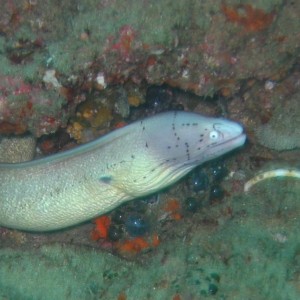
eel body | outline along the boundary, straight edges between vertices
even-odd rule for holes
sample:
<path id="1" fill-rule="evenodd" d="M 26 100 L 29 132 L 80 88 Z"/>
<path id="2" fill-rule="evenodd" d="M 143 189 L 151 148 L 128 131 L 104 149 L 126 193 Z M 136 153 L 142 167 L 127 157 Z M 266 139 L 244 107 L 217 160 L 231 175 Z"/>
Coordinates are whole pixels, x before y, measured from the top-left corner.
<path id="1" fill-rule="evenodd" d="M 71 150 L 44 158 L 22 163 L 12 164 L 0 164 L 0 226 L 31 231 L 47 231 L 60 229 L 80 223 L 95 217 L 113 209 L 126 201 L 153 193 L 175 182 L 191 170 L 204 162 L 217 157 L 244 144 L 246 138 L 242 128 L 239 124 L 223 119 L 210 118 L 193 113 L 183 112 L 167 112 L 150 117 L 114 131 L 94 141 Z"/>

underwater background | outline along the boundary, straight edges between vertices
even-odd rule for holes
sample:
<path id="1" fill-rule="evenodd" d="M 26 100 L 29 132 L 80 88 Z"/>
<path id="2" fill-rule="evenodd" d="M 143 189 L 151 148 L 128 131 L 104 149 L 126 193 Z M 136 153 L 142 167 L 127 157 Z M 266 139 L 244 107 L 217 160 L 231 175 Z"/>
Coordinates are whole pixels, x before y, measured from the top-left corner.
<path id="1" fill-rule="evenodd" d="M 289 0 L 188 0 L 184 1 L 80 0 L 0 0 L 0 161 L 14 163 L 35 159 L 70 149 L 132 122 L 164 111 L 177 110 L 191 111 L 210 116 L 227 118 L 242 124 L 247 135 L 246 145 L 218 159 L 198 167 L 177 183 L 151 196 L 129 202 L 94 220 L 58 231 L 42 233 L 29 232 L 0 227 L 0 299 L 117 299 L 168 299 L 172 300 L 207 299 L 253 299 L 292 300 L 300 299 L 300 151 L 300 29 L 300 2 Z"/>

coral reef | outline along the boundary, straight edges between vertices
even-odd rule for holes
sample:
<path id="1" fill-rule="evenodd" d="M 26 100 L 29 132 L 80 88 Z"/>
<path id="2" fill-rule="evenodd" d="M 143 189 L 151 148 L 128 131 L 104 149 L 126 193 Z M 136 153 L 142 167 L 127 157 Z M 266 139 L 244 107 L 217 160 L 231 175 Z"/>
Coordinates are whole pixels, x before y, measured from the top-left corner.
<path id="1" fill-rule="evenodd" d="M 158 3 L 134 1 L 77 1 L 64 0 L 58 8 L 52 1 L 25 1 L 7 1 L 2 7 L 0 14 L 0 44 L 1 82 L 7 76 L 33 86 L 33 94 L 41 93 L 41 107 L 36 106 L 34 117 L 27 112 L 25 100 L 23 104 L 26 114 L 23 122 L 6 115 L 3 121 L 14 124 L 13 131 L 17 133 L 25 128 L 35 135 L 52 132 L 60 126 L 65 126 L 67 118 L 74 112 L 74 106 L 83 100 L 82 95 L 104 89 L 108 86 L 130 82 L 139 85 L 144 82 L 158 85 L 165 83 L 203 96 L 214 95 L 219 92 L 229 98 L 243 86 L 245 80 L 253 78 L 264 80 L 271 79 L 280 81 L 296 62 L 300 40 L 298 36 L 299 21 L 298 14 L 300 2 L 277 0 L 272 2 L 266 1 L 227 1 L 215 0 L 204 3 L 192 0 L 184 2 L 170 0 Z M 63 97 L 55 94 L 44 80 L 49 72 L 55 74 L 55 84 L 64 88 Z M 4 101 L 0 105 L 7 111 L 11 111 L 11 106 Z M 46 100 L 50 106 L 50 114 L 46 113 L 43 107 Z"/>
<path id="2" fill-rule="evenodd" d="M 243 150 L 226 159 L 228 174 L 212 183 L 211 165 L 204 165 L 198 173 L 150 198 L 137 200 L 95 221 L 68 230 L 44 234 L 26 233 L 0 228 L 0 299 L 7 299 L 204 299 L 300 299 L 299 233 L 299 180 L 292 177 L 274 178 L 269 171 L 299 166 L 300 93 L 299 89 L 300 1 L 280 0 L 143 1 L 111 0 L 67 0 L 61 1 L 10 0 L 1 2 L 0 19 L 0 161 L 13 162 L 20 160 L 3 144 L 10 144 L 24 159 L 32 159 L 36 137 L 40 150 L 45 154 L 51 154 L 90 140 L 128 122 L 166 110 L 183 109 L 209 115 L 220 115 L 241 122 L 247 131 L 248 143 Z M 131 236 L 122 217 L 144 216 L 149 226 L 143 236 Z M 263 181 L 258 174 L 267 162 L 271 163 Z M 35 138 L 23 137 L 29 133 Z"/>
<path id="3" fill-rule="evenodd" d="M 267 28 L 273 22 L 274 18 L 274 13 L 265 13 L 263 10 L 254 8 L 251 4 L 243 4 L 237 5 L 233 7 L 227 6 L 224 2 L 222 5 L 222 10 L 226 17 L 230 22 L 236 23 L 244 27 L 246 31 L 250 32 L 254 32 L 263 30 Z"/>
<path id="4" fill-rule="evenodd" d="M 63 126 L 66 121 L 65 114 L 62 108 L 66 103 L 66 100 L 53 90 L 47 90 L 40 87 L 25 83 L 21 77 L 0 76 L 0 133 L 4 134 L 15 133 L 19 134 L 29 131 L 38 137 L 43 134 L 56 131 L 59 126 Z"/>

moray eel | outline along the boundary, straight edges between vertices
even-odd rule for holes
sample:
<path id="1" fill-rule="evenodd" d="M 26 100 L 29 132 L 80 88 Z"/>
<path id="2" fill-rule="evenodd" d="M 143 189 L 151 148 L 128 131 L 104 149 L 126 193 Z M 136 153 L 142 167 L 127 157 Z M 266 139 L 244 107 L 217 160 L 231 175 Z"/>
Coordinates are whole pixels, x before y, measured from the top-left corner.
<path id="1" fill-rule="evenodd" d="M 152 116 L 116 130 L 94 141 L 65 152 L 32 161 L 14 164 L 0 164 L 0 225 L 6 227 L 29 231 L 48 231 L 60 229 L 86 221 L 109 211 L 127 201 L 156 192 L 174 183 L 194 168 L 204 162 L 215 158 L 244 144 L 246 137 L 241 126 L 237 123 L 222 119 L 205 117 L 198 114 L 185 112 L 168 112 Z"/>

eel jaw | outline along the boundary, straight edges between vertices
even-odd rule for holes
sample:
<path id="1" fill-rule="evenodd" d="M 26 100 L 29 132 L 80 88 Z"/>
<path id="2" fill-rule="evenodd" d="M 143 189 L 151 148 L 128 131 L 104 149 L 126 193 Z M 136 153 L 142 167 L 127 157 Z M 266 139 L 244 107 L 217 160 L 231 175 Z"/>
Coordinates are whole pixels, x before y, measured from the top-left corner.
<path id="1" fill-rule="evenodd" d="M 207 149 L 205 154 L 209 159 L 213 159 L 233 150 L 242 146 L 243 146 L 246 140 L 246 135 L 243 128 L 240 124 L 230 121 L 221 119 L 216 123 L 213 124 L 214 131 L 215 129 L 220 135 L 222 138 L 214 143 L 211 143 Z"/>

